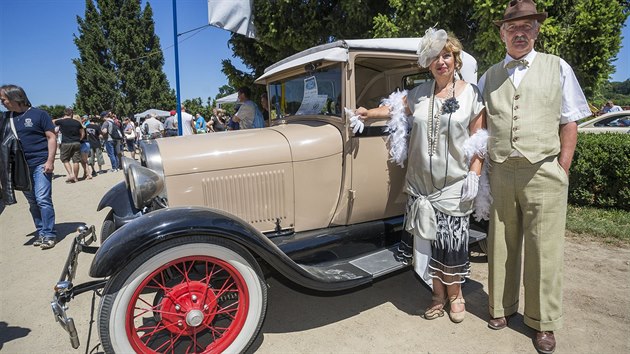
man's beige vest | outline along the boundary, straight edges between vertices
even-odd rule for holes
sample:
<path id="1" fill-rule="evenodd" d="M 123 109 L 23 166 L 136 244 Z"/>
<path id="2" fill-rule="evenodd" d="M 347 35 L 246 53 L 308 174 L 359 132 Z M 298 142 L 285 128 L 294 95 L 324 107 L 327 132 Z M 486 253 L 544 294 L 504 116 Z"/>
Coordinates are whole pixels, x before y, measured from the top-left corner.
<path id="1" fill-rule="evenodd" d="M 491 160 L 501 163 L 505 161 L 514 150 L 518 151 L 533 164 L 550 156 L 559 154 L 560 150 L 559 130 L 562 99 L 562 90 L 560 86 L 560 59 L 555 56 L 541 53 L 537 53 L 527 72 L 520 83 L 518 89 L 514 87 L 502 62 L 496 64 L 487 71 L 483 95 L 486 105 L 488 130 L 490 136 L 488 142 L 488 152 Z"/>

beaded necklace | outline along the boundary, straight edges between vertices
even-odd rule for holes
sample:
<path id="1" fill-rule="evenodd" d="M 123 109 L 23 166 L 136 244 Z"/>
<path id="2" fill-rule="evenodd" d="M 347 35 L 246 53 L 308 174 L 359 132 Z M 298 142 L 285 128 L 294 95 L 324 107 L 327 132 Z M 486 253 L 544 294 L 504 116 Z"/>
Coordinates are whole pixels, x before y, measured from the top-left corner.
<path id="1" fill-rule="evenodd" d="M 448 99 L 441 105 L 439 106 L 434 115 L 435 95 L 435 86 L 438 84 L 432 86 L 432 93 L 430 102 L 429 106 L 428 119 L 428 127 L 427 131 L 429 146 L 429 155 L 430 157 L 434 155 L 436 150 L 440 131 L 440 115 L 444 113 L 451 113 L 455 110 L 448 109 L 444 109 L 448 107 L 447 104 L 451 99 L 451 98 L 457 102 L 454 97 L 455 84 L 457 80 L 454 76 L 453 82 L 446 96 Z"/>
<path id="2" fill-rule="evenodd" d="M 429 145 L 429 162 L 431 182 L 434 188 L 440 191 L 445 188 L 447 182 L 449 159 L 448 155 L 450 135 L 450 123 L 452 115 L 459 108 L 459 104 L 455 97 L 455 91 L 454 91 L 457 78 L 454 76 L 452 85 L 446 97 L 448 97 L 439 108 L 435 114 L 433 113 L 435 97 L 435 85 L 433 85 L 431 98 L 428 115 L 428 132 L 427 130 Z M 433 161 L 432 156 L 434 155 L 437 146 L 440 129 L 440 114 L 449 114 L 445 144 L 446 160 L 445 173 L 443 185 L 440 189 L 435 185 L 432 162 Z"/>

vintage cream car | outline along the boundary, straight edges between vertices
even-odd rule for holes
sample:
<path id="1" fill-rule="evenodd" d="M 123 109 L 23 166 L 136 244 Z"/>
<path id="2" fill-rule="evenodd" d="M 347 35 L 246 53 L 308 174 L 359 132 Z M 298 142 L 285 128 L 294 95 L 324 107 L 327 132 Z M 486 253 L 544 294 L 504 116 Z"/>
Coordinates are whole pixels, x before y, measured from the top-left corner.
<path id="1" fill-rule="evenodd" d="M 103 288 L 97 323 L 103 348 L 107 353 L 154 352 L 241 352 L 248 348 L 259 332 L 266 314 L 267 288 L 263 270 L 272 270 L 300 286 L 321 291 L 337 291 L 365 285 L 382 276 L 410 266 L 397 258 L 395 251 L 400 240 L 406 196 L 403 192 L 405 170 L 389 160 L 384 120 L 371 121 L 360 134 L 353 134 L 342 107 L 376 107 L 381 99 L 397 89 L 408 89 L 429 78 L 416 64 L 417 38 L 338 41 L 306 50 L 269 67 L 256 83 L 266 85 L 273 122 L 268 128 L 160 139 L 144 143 L 140 163 L 130 159 L 123 160 L 125 181 L 110 189 L 97 207 L 111 209 L 101 228 L 101 247 L 88 246 L 97 239 L 94 226 L 82 228 L 74 242 L 63 274 L 56 286 L 52 308 L 58 322 L 69 332 L 73 348 L 80 346 L 74 323 L 67 313 L 69 299 L 78 294 Z M 78 254 L 82 251 L 95 253 L 89 274 L 97 280 L 73 286 Z M 463 77 L 476 83 L 476 61 L 465 53 Z M 482 227 L 471 231 L 471 243 L 486 237 Z"/>

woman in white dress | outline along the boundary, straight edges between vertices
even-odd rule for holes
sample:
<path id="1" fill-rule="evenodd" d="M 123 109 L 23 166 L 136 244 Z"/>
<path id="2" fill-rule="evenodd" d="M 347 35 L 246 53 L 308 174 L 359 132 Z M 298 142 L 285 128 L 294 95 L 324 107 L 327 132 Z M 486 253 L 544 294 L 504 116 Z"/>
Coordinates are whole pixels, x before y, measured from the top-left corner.
<path id="1" fill-rule="evenodd" d="M 363 107 L 357 109 L 352 119 L 353 125 L 362 124 L 362 119 L 373 118 L 389 118 L 390 142 L 391 154 L 397 162 L 402 164 L 407 157 L 406 192 L 409 196 L 405 218 L 405 228 L 413 237 L 414 270 L 433 288 L 432 303 L 423 314 L 426 319 L 434 319 L 443 316 L 446 303 L 450 301 L 449 318 L 456 323 L 463 321 L 465 314 L 465 303 L 460 286 L 470 274 L 470 264 L 468 258 L 469 216 L 473 210 L 473 202 L 477 194 L 487 136 L 485 129 L 485 109 L 481 95 L 476 86 L 458 79 L 462 63 L 461 55 L 462 47 L 458 39 L 444 31 L 430 28 L 420 42 L 418 53 L 420 66 L 428 68 L 434 79 L 420 85 L 409 91 L 393 93 L 380 107 L 369 110 Z"/>

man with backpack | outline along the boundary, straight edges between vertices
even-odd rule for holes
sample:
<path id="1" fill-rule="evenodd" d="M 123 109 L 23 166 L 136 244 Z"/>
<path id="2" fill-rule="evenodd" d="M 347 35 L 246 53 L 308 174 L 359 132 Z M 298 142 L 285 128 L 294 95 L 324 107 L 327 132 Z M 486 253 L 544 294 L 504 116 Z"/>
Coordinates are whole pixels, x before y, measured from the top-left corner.
<path id="1" fill-rule="evenodd" d="M 120 168 L 120 161 L 118 157 L 121 150 L 121 143 L 123 139 L 123 136 L 119 126 L 117 126 L 113 119 L 113 114 L 109 111 L 101 112 L 101 115 L 104 119 L 101 129 L 104 137 L 104 144 L 112 166 L 110 172 L 117 172 Z"/>

